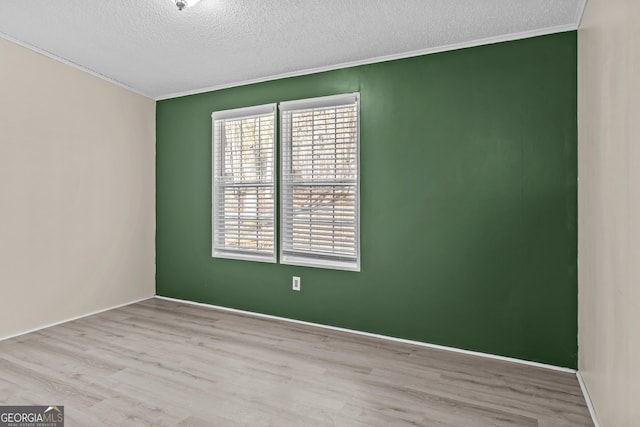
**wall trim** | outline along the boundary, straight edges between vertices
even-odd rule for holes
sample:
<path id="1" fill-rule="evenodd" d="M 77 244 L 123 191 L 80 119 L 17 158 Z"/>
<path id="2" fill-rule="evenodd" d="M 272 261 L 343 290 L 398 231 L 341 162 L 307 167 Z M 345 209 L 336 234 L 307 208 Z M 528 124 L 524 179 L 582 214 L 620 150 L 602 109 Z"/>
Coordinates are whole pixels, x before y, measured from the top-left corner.
<path id="1" fill-rule="evenodd" d="M 474 351 L 417 341 L 361 331 L 333 326 L 299 320 L 232 308 L 210 304 L 191 301 L 156 295 L 155 298 L 163 300 L 193 305 L 216 309 L 233 313 L 246 315 L 254 317 L 282 321 L 325 329 L 380 339 L 434 349 L 448 351 L 502 361 L 520 364 L 562 372 L 576 374 L 576 370 L 568 368 L 520 359 Z"/>
<path id="2" fill-rule="evenodd" d="M 65 319 L 60 321 L 48 324 L 24 331 L 10 335 L 2 337 L 0 337 L 0 341 L 6 340 L 24 335 L 44 329 L 55 326 L 65 323 L 80 319 L 98 314 L 108 311 L 126 306 L 147 300 L 152 298 L 155 296 L 150 296 L 120 304 L 95 311 L 70 318 Z"/>
<path id="3" fill-rule="evenodd" d="M 102 80 L 106 81 L 126 90 L 153 100 L 155 100 L 153 97 L 127 85 L 83 66 L 44 50 L 22 41 L 0 31 L 0 37 L 6 40 L 54 60 L 62 63 L 71 67 L 89 74 Z"/>
<path id="4" fill-rule="evenodd" d="M 389 336 L 361 331 L 288 318 L 209 304 L 155 295 L 134 300 L 56 322 L 6 336 L 0 337 L 0 341 L 6 340 L 24 335 L 44 329 L 130 305 L 154 298 L 180 303 L 210 308 L 233 313 L 246 315 L 254 317 L 287 322 L 369 337 L 434 349 L 481 357 L 547 369 L 557 371 L 576 374 L 579 383 L 590 413 L 594 421 L 595 427 L 600 427 L 597 421 L 594 408 L 580 372 L 573 369 L 515 358 L 468 350 Z"/>
<path id="5" fill-rule="evenodd" d="M 576 374 L 580 387 L 588 408 L 590 414 L 595 427 L 600 427 L 600 423 L 599 423 L 596 415 L 595 408 L 593 404 L 580 371 L 577 371 Z"/>
<path id="6" fill-rule="evenodd" d="M 157 96 L 153 96 L 78 64 L 1 32 L 0 37 L 14 43 L 52 59 L 99 78 L 136 94 L 158 101 L 198 94 L 247 85 L 288 78 L 359 66 L 414 57 L 443 52 L 524 39 L 541 36 L 578 30 L 583 15 L 587 0 L 581 0 L 574 23 L 522 32 L 474 40 L 442 46 L 382 56 L 327 66 L 307 69 L 219 85 Z"/>
<path id="7" fill-rule="evenodd" d="M 226 89 L 293 77 L 301 76 L 377 63 L 409 58 L 431 54 L 511 41 L 578 30 L 579 20 L 575 23 L 498 36 L 468 41 L 442 46 L 377 57 L 327 66 L 313 68 L 236 82 L 169 94 L 155 97 L 156 101 L 164 100 Z M 583 16 L 580 12 L 576 14 L 576 20 Z"/>
<path id="8" fill-rule="evenodd" d="M 228 312 L 246 315 L 254 317 L 287 322 L 358 335 L 418 346 L 428 348 L 441 350 L 519 364 L 531 366 L 568 373 L 575 373 L 591 417 L 595 427 L 600 427 L 593 404 L 583 379 L 581 372 L 572 369 L 514 358 L 467 350 L 394 337 L 327 325 L 293 319 L 215 305 L 155 295 L 151 297 L 147 297 L 109 307 L 42 326 L 0 338 L 0 342 L 6 340 L 24 335 L 44 329 L 130 305 L 154 298 L 180 303 L 215 309 Z"/>
<path id="9" fill-rule="evenodd" d="M 578 7 L 576 18 L 575 20 L 577 29 L 579 29 L 581 25 L 585 12 L 587 3 L 587 0 L 580 0 L 580 3 Z"/>

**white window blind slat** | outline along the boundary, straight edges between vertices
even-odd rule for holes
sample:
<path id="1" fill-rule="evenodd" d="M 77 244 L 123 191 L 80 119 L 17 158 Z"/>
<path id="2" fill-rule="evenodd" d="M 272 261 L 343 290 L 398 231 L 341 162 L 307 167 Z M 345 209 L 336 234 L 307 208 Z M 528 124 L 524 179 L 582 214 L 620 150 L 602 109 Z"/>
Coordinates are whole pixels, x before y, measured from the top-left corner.
<path id="1" fill-rule="evenodd" d="M 349 94 L 336 96 L 280 103 L 281 160 L 281 263 L 300 265 L 360 271 L 359 225 L 359 94 Z"/>
<path id="2" fill-rule="evenodd" d="M 275 118 L 276 104 L 260 106 L 216 112 L 212 113 L 213 129 L 213 150 L 212 251 L 212 257 L 243 259 L 270 262 L 275 262 L 275 196 L 276 192 L 275 165 L 276 148 L 275 143 L 276 122 Z"/>

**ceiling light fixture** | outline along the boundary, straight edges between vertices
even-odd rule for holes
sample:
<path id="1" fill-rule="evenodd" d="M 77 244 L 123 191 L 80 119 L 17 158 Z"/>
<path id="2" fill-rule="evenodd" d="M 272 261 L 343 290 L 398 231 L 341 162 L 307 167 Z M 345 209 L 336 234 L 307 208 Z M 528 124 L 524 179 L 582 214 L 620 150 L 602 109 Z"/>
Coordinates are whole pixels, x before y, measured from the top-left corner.
<path id="1" fill-rule="evenodd" d="M 191 7 L 198 3 L 201 0 L 175 0 L 175 3 L 179 10 L 183 10 L 186 7 Z"/>

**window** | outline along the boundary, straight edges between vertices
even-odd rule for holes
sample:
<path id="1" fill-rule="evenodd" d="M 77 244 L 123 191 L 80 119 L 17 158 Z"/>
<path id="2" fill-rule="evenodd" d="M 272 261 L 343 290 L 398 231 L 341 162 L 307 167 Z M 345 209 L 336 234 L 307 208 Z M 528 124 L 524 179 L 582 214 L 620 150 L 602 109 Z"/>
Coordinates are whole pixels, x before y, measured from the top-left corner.
<path id="1" fill-rule="evenodd" d="M 275 129 L 276 104 L 215 112 L 212 114 L 213 128 L 213 162 L 212 257 L 240 259 L 269 262 L 275 262 Z"/>
<path id="2" fill-rule="evenodd" d="M 359 238 L 359 94 L 352 94 L 318 98 L 281 103 L 281 183 L 281 263 L 287 264 L 360 271 Z"/>

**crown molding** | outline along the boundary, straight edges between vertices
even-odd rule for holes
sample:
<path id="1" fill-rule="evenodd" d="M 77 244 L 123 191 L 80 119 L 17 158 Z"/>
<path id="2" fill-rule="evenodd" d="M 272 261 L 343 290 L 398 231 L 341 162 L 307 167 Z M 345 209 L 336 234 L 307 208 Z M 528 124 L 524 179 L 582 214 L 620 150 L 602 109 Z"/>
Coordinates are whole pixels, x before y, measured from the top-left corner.
<path id="1" fill-rule="evenodd" d="M 108 82 L 126 90 L 153 100 L 155 100 L 154 97 L 142 92 L 139 90 L 92 70 L 42 49 L 8 35 L 4 33 L 0 32 L 0 38 L 1 38 L 42 55 L 49 58 L 62 63 L 76 69 Z"/>
<path id="2" fill-rule="evenodd" d="M 159 101 L 221 90 L 236 87 L 249 85 L 288 78 L 366 65 L 438 53 L 480 46 L 524 39 L 541 36 L 577 30 L 578 26 L 578 20 L 575 23 L 523 32 L 474 40 L 432 48 L 424 49 L 348 62 L 329 66 L 312 68 L 303 70 L 285 73 L 264 77 L 208 87 L 158 96 L 154 100 Z M 575 19 L 579 19 L 582 14 L 577 14 Z"/>

